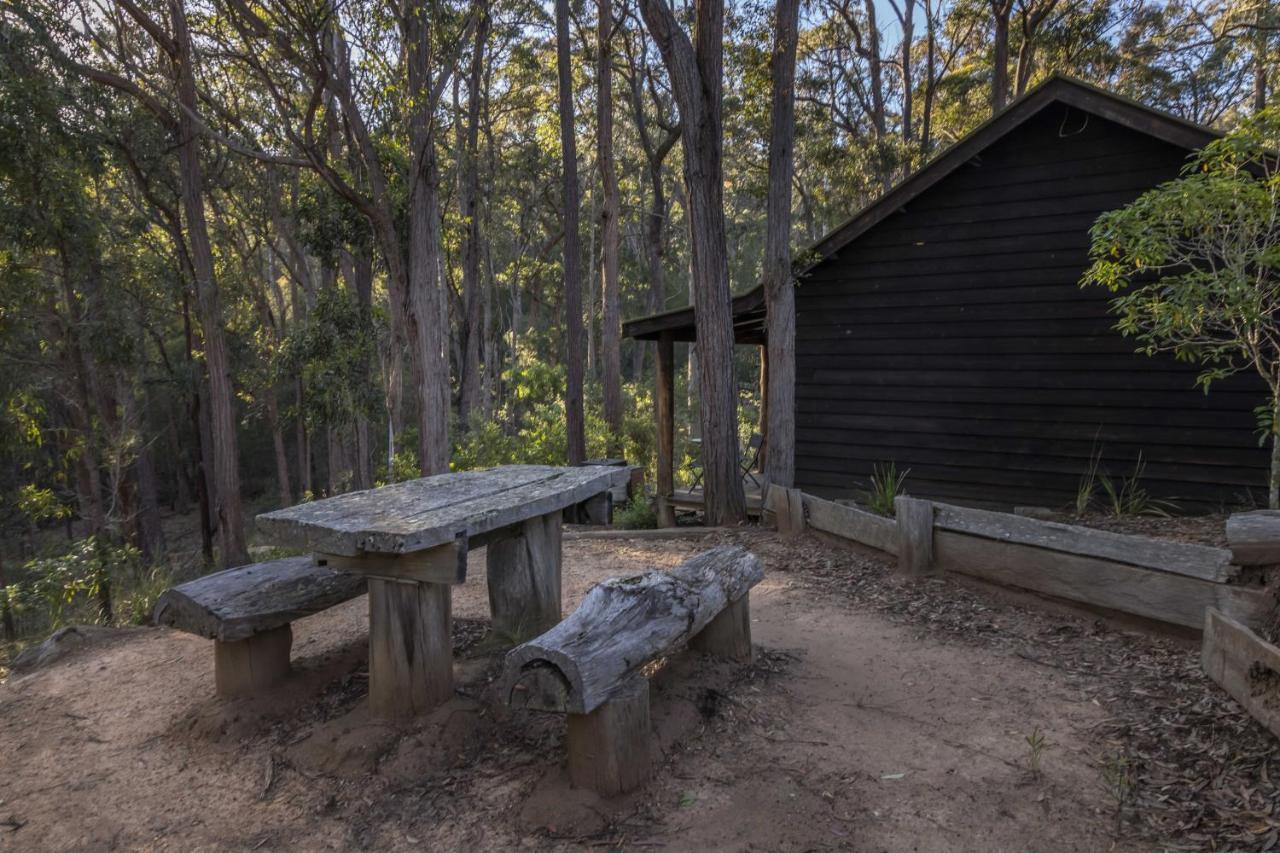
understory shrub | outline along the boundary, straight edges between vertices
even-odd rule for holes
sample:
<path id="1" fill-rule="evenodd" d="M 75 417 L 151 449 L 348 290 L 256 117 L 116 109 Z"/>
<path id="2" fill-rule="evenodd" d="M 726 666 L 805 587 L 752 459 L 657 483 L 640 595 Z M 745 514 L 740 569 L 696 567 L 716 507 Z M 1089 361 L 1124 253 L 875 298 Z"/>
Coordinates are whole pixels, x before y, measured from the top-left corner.
<path id="1" fill-rule="evenodd" d="M 637 497 L 631 500 L 614 510 L 613 523 L 616 528 L 635 530 L 642 529 L 654 529 L 658 526 L 655 508 L 649 500 Z"/>
<path id="2" fill-rule="evenodd" d="M 895 462 L 877 463 L 874 467 L 869 483 L 869 488 L 863 495 L 865 505 L 871 511 L 881 515 L 891 517 L 895 514 L 894 503 L 897 496 L 906 494 L 905 481 L 910 469 L 898 473 Z"/>

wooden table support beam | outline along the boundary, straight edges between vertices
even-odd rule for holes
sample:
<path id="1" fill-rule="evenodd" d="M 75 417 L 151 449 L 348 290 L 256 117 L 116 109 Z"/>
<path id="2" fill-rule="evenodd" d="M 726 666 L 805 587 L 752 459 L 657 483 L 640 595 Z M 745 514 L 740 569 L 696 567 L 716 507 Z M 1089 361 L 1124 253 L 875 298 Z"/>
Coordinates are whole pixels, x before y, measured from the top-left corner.
<path id="1" fill-rule="evenodd" d="M 559 623 L 562 617 L 561 589 L 562 533 L 561 512 L 556 512 L 530 519 L 522 524 L 518 534 L 490 543 L 487 547 L 487 569 L 488 590 L 494 634 L 504 641 L 515 644 L 539 635 Z"/>
<path id="2" fill-rule="evenodd" d="M 451 586 L 371 577 L 369 581 L 369 701 L 372 714 L 385 718 L 404 719 L 422 713 L 452 698 Z"/>

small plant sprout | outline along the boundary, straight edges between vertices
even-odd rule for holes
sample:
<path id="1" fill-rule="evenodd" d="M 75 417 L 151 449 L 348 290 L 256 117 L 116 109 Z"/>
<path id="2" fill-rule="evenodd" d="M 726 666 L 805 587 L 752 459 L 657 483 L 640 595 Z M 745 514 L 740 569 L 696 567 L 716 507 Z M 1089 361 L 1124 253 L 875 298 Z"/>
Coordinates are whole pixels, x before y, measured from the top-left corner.
<path id="1" fill-rule="evenodd" d="M 1033 776 L 1038 780 L 1042 774 L 1042 758 L 1044 752 L 1050 745 L 1041 729 L 1037 726 L 1024 738 L 1028 746 L 1028 767 Z"/>
<path id="2" fill-rule="evenodd" d="M 870 480 L 870 489 L 864 493 L 864 502 L 871 511 L 884 516 L 893 516 L 895 498 L 906 493 L 904 486 L 906 477 L 910 473 L 909 469 L 899 473 L 894 462 L 875 464 Z"/>
<path id="3" fill-rule="evenodd" d="M 1154 499 L 1141 483 L 1146 467 L 1145 459 L 1140 451 L 1132 475 L 1115 480 L 1105 473 L 1099 474 L 1099 482 L 1106 499 L 1106 506 L 1110 513 L 1117 517 L 1145 515 L 1165 517 L 1169 515 L 1168 508 L 1172 505 L 1167 502 Z"/>
<path id="4" fill-rule="evenodd" d="M 1089 465 L 1080 479 L 1075 500 L 1075 516 L 1082 516 L 1086 514 L 1093 504 L 1101 471 L 1102 449 L 1096 446 L 1090 454 Z"/>
<path id="5" fill-rule="evenodd" d="M 1119 837 L 1122 829 L 1124 810 L 1132 800 L 1135 786 L 1134 769 L 1128 757 L 1122 754 L 1114 754 L 1107 757 L 1102 764 L 1102 776 L 1105 789 L 1115 805 L 1115 836 Z"/>

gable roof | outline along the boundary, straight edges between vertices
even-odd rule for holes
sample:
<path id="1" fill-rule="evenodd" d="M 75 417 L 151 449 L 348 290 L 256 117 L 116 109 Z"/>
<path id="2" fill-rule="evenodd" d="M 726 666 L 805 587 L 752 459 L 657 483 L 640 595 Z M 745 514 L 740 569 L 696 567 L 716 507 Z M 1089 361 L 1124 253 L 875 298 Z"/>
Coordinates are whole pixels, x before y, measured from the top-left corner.
<path id="1" fill-rule="evenodd" d="M 1074 78 L 1056 74 L 1012 102 L 848 220 L 799 254 L 805 264 L 794 271 L 798 279 L 837 254 L 847 245 L 1051 105 L 1059 102 L 1191 151 L 1197 149 L 1220 137 L 1221 133 Z M 665 332 L 673 335 L 675 340 L 694 340 L 694 309 L 690 306 L 624 322 L 623 336 L 652 341 Z M 735 338 L 741 343 L 764 343 L 764 296 L 761 284 L 733 299 Z"/>

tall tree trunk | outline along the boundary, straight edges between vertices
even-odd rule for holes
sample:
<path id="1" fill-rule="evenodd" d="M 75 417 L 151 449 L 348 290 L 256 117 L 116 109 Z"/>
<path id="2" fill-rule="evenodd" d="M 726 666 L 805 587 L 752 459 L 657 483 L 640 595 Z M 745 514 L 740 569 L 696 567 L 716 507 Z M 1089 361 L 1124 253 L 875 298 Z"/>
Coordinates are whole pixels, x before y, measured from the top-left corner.
<path id="1" fill-rule="evenodd" d="M 570 49 L 568 0 L 555 0 L 559 119 L 561 147 L 562 182 L 563 265 L 567 387 L 566 394 L 567 457 L 570 465 L 580 464 L 586 459 L 584 403 L 584 336 L 580 257 L 579 215 L 580 211 Z"/>
<path id="2" fill-rule="evenodd" d="M 306 424 L 305 409 L 306 396 L 303 379 L 298 375 L 295 384 L 295 396 L 297 415 L 295 423 L 295 449 L 297 456 L 299 499 L 305 501 L 314 498 L 314 488 L 310 434 Z"/>
<path id="3" fill-rule="evenodd" d="M 920 164 L 927 163 L 930 157 L 932 142 L 932 116 L 935 97 L 936 77 L 935 65 L 936 55 L 936 21 L 931 0 L 924 0 L 924 5 L 926 20 L 926 75 L 920 139 Z"/>
<path id="4" fill-rule="evenodd" d="M 772 109 L 769 160 L 764 280 L 766 315 L 767 436 L 765 481 L 788 489 L 794 485 L 795 306 L 790 247 L 792 182 L 794 155 L 794 88 L 799 0 L 778 0 L 776 5 L 775 40 L 772 62 Z"/>
<path id="5" fill-rule="evenodd" d="M 654 140 L 646 115 L 643 79 L 648 73 L 648 66 L 637 60 L 632 51 L 628 50 L 627 57 L 630 64 L 629 91 L 634 121 L 645 157 L 649 182 L 649 206 L 644 225 L 644 243 L 648 289 L 646 303 L 647 313 L 652 314 L 659 312 L 665 304 L 665 292 L 663 270 L 665 250 L 665 225 L 667 213 L 663 165 L 669 152 L 680 139 L 679 127 L 665 128 L 662 140 Z M 644 358 L 647 347 L 636 346 L 633 359 L 633 376 L 638 380 L 643 376 Z"/>
<path id="6" fill-rule="evenodd" d="M 356 295 L 362 321 L 369 327 L 373 327 L 372 289 L 373 281 L 372 260 L 367 250 L 362 249 L 351 257 L 352 286 Z M 373 487 L 371 438 L 369 416 L 362 411 L 357 414 L 355 421 L 355 449 L 354 486 L 358 489 L 368 489 Z M 365 381 L 372 382 L 374 365 L 369 363 L 365 368 Z"/>
<path id="7" fill-rule="evenodd" d="M 9 597 L 6 588 L 8 584 L 5 572 L 3 553 L 0 553 L 0 630 L 5 641 L 12 642 L 17 639 L 16 624 L 9 603 Z"/>
<path id="8" fill-rule="evenodd" d="M 186 360 L 192 379 L 191 397 L 188 411 L 195 448 L 193 463 L 195 491 L 199 510 L 202 553 L 205 565 L 212 565 L 214 561 L 214 527 L 213 504 L 207 472 L 208 450 L 211 444 L 206 438 L 207 419 L 203 415 L 205 394 L 202 374 L 194 355 L 197 343 L 190 316 L 189 295 L 184 287 L 182 308 Z"/>
<path id="9" fill-rule="evenodd" d="M 163 561 L 166 551 L 166 541 L 160 516 L 158 485 L 152 449 L 149 443 L 144 443 L 138 452 L 138 456 L 134 464 L 134 476 L 137 482 L 141 548 L 145 561 L 149 564 L 159 563 Z"/>
<path id="10" fill-rule="evenodd" d="M 1273 17 L 1271 11 L 1272 0 L 1256 0 L 1257 6 L 1255 37 L 1252 60 L 1253 70 L 1253 112 L 1258 113 L 1267 106 L 1268 82 L 1267 74 L 1269 57 L 1268 44 Z"/>
<path id="11" fill-rule="evenodd" d="M 483 388 L 482 366 L 483 320 L 483 300 L 480 277 L 481 247 L 480 220 L 478 202 L 480 192 L 478 150 L 482 82 L 485 62 L 485 49 L 490 28 L 487 9 L 480 8 L 480 19 L 475 31 L 470 70 L 467 82 L 467 116 L 465 136 L 459 155 L 459 207 L 463 225 L 463 236 L 461 249 L 463 314 L 462 331 L 462 356 L 460 368 L 459 427 L 467 430 L 473 414 L 480 405 Z"/>
<path id="12" fill-rule="evenodd" d="M 993 113 L 999 112 L 1006 104 L 1009 87 L 1008 71 L 1009 55 L 1009 24 L 1014 0 L 991 0 L 991 7 L 994 21 L 991 102 Z"/>
<path id="13" fill-rule="evenodd" d="M 884 140 L 888 132 L 886 101 L 884 86 L 883 60 L 881 50 L 880 32 L 878 26 L 876 6 L 875 0 L 864 0 L 864 6 L 867 18 L 867 39 L 866 52 L 870 81 L 872 108 L 872 120 L 878 142 Z"/>
<path id="14" fill-rule="evenodd" d="M 903 164 L 903 172 L 904 176 L 910 173 L 912 165 L 913 125 L 913 105 L 914 95 L 912 58 L 915 6 L 917 0 L 901 0 L 901 7 L 898 0 L 890 0 L 898 20 L 902 34 L 900 47 L 901 53 L 902 103 L 902 136 L 904 153 Z"/>
<path id="15" fill-rule="evenodd" d="M 290 506 L 293 501 L 286 447 L 275 387 L 269 387 L 264 390 L 268 425 L 271 432 L 276 472 L 277 490 L 277 499 L 280 507 Z"/>
<path id="16" fill-rule="evenodd" d="M 706 520 L 711 525 L 731 525 L 745 521 L 746 511 L 739 459 L 736 410 L 737 398 L 734 365 L 734 334 L 727 262 L 723 199 L 722 128 L 723 65 L 723 0 L 702 0 L 697 7 L 693 41 L 680 29 L 672 11 L 662 0 L 640 0 L 642 14 L 668 69 L 682 118 L 685 181 L 688 188 L 698 346 Z"/>
<path id="17" fill-rule="evenodd" d="M 80 302 L 73 285 L 74 249 L 63 244 L 59 251 L 62 269 L 61 286 L 66 320 L 63 330 L 65 349 L 65 359 L 71 379 L 71 403 L 69 413 L 75 432 L 79 434 L 77 478 L 77 493 L 80 517 L 89 525 L 85 536 L 95 536 L 103 532 L 107 523 L 101 476 L 101 461 L 98 436 L 94 427 L 94 400 L 92 368 L 79 336 L 84 325 Z"/>
<path id="18" fill-rule="evenodd" d="M 602 299 L 601 322 L 601 358 L 604 416 L 610 432 L 609 452 L 612 456 L 622 451 L 623 409 L 621 382 L 621 363 L 619 271 L 619 218 L 620 212 L 619 189 L 613 154 L 612 41 L 613 20 L 611 0 L 597 0 L 597 153 L 602 185 L 601 236 L 602 245 L 601 278 Z"/>
<path id="19" fill-rule="evenodd" d="M 413 107 L 410 117 L 410 173 L 408 265 L 407 288 L 409 303 L 411 366 L 418 410 L 420 471 L 425 476 L 448 470 L 449 365 L 442 316 L 444 306 L 440 278 L 440 234 L 439 179 L 432 109 L 432 83 L 431 8 L 426 0 L 415 0 L 408 4 L 405 30 L 407 42 L 408 78 Z"/>
<path id="20" fill-rule="evenodd" d="M 226 567 L 249 562 L 241 503 L 237 430 L 229 352 L 227 348 L 219 288 L 216 279 L 203 202 L 203 179 L 199 150 L 199 134 L 192 118 L 198 107 L 191 53 L 191 45 L 182 0 L 170 0 L 176 55 L 174 59 L 178 98 L 181 109 L 178 114 L 178 148 L 182 203 L 195 278 L 198 303 L 210 389 L 210 430 L 213 441 L 212 461 L 221 563 Z"/>

